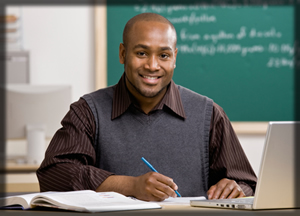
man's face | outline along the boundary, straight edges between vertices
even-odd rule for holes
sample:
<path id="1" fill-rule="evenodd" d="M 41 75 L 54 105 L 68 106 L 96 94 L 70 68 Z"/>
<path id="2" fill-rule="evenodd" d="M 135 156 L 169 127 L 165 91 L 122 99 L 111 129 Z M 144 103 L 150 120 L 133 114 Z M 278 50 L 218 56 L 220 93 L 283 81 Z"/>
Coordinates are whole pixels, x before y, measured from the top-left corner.
<path id="1" fill-rule="evenodd" d="M 125 50 L 124 44 L 120 44 L 119 55 L 120 59 L 120 63 L 124 64 L 125 72 L 127 78 L 126 83 L 129 90 L 135 97 L 141 99 L 160 97 L 165 93 L 167 85 L 169 84 L 172 78 L 175 65 L 177 52 L 176 45 L 176 36 L 174 31 L 168 24 L 150 21 L 140 21 L 135 23 L 128 35 L 128 43 Z"/>

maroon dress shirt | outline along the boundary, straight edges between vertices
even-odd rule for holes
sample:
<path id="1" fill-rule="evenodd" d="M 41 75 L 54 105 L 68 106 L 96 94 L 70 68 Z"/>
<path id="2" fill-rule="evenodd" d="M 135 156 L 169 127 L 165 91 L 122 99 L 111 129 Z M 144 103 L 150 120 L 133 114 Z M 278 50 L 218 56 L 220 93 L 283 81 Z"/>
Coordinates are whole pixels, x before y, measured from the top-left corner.
<path id="1" fill-rule="evenodd" d="M 70 110 L 63 119 L 61 123 L 62 127 L 56 132 L 49 145 L 45 154 L 45 158 L 37 171 L 37 174 L 41 191 L 59 191 L 82 190 L 88 189 L 95 190 L 108 176 L 115 174 L 95 167 L 96 155 L 93 146 L 95 135 L 95 121 L 92 112 L 83 98 L 70 105 Z M 209 154 L 209 186 L 213 185 L 223 178 L 233 179 L 238 183 L 248 197 L 254 194 L 257 178 L 243 150 L 227 116 L 220 106 L 214 103 L 210 129 Z M 122 114 L 132 103 L 138 107 L 137 103 L 127 89 L 124 80 L 124 76 L 122 76 L 121 81 L 117 84 L 113 100 L 112 120 Z M 184 109 L 182 105 L 178 89 L 172 80 L 162 101 L 148 114 L 167 106 L 180 117 L 185 118 Z"/>

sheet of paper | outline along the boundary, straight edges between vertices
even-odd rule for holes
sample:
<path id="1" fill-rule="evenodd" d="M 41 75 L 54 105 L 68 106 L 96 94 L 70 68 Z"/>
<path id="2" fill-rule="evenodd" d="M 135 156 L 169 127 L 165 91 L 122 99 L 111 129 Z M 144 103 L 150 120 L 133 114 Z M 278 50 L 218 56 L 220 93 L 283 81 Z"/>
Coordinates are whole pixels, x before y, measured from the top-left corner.
<path id="1" fill-rule="evenodd" d="M 205 200 L 207 199 L 203 196 L 199 196 L 201 197 L 175 197 L 177 198 L 170 197 L 166 199 L 164 201 L 158 202 L 154 202 L 160 205 L 190 205 L 190 200 Z"/>

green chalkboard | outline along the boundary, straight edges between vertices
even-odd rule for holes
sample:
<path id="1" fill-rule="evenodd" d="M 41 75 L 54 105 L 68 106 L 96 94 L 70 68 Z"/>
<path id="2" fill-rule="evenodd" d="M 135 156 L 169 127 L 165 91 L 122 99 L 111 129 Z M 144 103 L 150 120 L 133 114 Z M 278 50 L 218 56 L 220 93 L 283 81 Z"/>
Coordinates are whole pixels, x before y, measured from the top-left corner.
<path id="1" fill-rule="evenodd" d="M 126 23 L 132 16 L 144 12 L 156 12 L 168 18 L 175 26 L 178 38 L 177 46 L 178 52 L 176 67 L 173 79 L 176 83 L 211 98 L 224 109 L 231 121 L 281 121 L 294 120 L 294 66 L 293 62 L 294 54 L 294 11 L 293 6 L 268 6 L 258 5 L 254 6 L 232 5 L 212 5 L 208 6 L 183 4 L 179 5 L 169 5 L 134 4 L 120 5 L 107 5 L 108 63 L 108 86 L 117 83 L 123 72 L 123 65 L 119 64 L 118 57 L 118 48 L 122 38 L 122 32 Z"/>

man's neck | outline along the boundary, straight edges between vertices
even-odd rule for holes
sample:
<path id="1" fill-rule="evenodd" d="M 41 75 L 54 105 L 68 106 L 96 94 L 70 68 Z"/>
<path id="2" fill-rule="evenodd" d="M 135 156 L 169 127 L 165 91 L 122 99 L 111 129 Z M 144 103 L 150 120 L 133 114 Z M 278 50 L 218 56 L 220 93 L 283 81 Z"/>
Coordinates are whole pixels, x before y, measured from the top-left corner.
<path id="1" fill-rule="evenodd" d="M 137 94 L 131 92 L 132 95 L 136 100 L 139 105 L 140 109 L 146 114 L 149 114 L 150 110 L 151 112 L 156 105 L 161 101 L 164 96 L 166 92 L 167 88 L 165 88 L 155 97 L 150 97 L 152 98 L 145 97 L 141 95 Z"/>
<path id="2" fill-rule="evenodd" d="M 127 85 L 131 85 L 126 79 L 125 81 L 125 85 L 128 91 L 132 98 L 131 99 L 135 98 L 134 99 L 134 100 L 139 107 L 144 113 L 148 115 L 150 111 L 152 111 L 155 106 L 157 106 L 162 99 L 166 93 L 167 89 L 167 87 L 163 89 L 154 97 L 146 97 L 142 95 L 134 89 L 134 87 Z"/>

